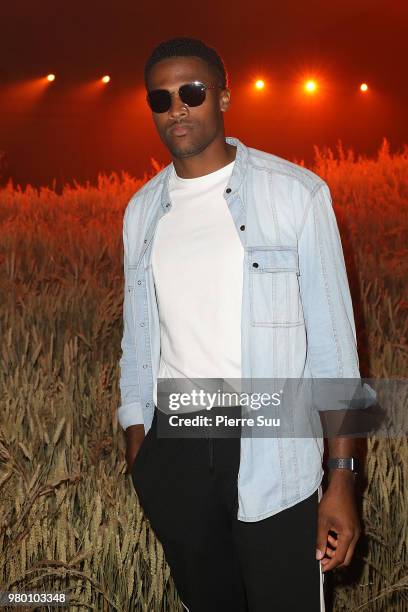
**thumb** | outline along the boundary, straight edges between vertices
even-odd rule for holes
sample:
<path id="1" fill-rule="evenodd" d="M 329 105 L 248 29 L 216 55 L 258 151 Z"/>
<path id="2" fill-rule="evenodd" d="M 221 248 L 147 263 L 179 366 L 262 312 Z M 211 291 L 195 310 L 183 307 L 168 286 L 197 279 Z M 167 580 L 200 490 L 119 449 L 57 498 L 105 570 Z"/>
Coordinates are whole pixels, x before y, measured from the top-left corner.
<path id="1" fill-rule="evenodd" d="M 319 523 L 316 544 L 316 559 L 321 560 L 324 556 L 326 552 L 327 544 L 328 530 L 323 523 Z"/>

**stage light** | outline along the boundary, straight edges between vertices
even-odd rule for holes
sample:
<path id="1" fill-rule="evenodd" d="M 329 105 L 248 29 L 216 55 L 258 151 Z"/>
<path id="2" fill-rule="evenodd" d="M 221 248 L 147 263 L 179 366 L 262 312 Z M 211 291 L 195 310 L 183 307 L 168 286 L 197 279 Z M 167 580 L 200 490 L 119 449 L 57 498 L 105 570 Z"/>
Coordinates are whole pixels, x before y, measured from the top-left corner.
<path id="1" fill-rule="evenodd" d="M 264 81 L 260 79 L 255 82 L 255 88 L 261 90 L 259 89 L 263 89 L 265 86 L 265 85 Z"/>
<path id="2" fill-rule="evenodd" d="M 108 75 L 106 75 L 102 77 L 101 81 L 104 83 L 109 83 L 110 81 L 110 76 Z"/>
<path id="3" fill-rule="evenodd" d="M 312 80 L 307 80 L 304 85 L 304 88 L 306 92 L 310 93 L 314 93 L 317 89 L 317 85 L 316 81 Z"/>
<path id="4" fill-rule="evenodd" d="M 48 74 L 47 76 L 47 80 L 50 82 L 54 81 L 55 79 L 55 75 L 53 74 Z"/>
<path id="5" fill-rule="evenodd" d="M 366 92 L 368 89 L 368 85 L 366 83 L 362 83 L 360 86 L 360 89 L 362 92 Z"/>

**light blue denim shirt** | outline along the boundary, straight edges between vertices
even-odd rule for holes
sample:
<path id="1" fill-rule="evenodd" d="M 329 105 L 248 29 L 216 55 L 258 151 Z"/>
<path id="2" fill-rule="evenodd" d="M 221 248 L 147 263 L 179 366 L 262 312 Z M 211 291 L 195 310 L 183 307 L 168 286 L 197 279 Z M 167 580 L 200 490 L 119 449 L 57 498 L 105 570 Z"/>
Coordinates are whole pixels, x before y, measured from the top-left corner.
<path id="1" fill-rule="evenodd" d="M 241 356 L 242 378 L 360 378 L 353 311 L 342 247 L 329 189 L 325 181 L 310 170 L 272 154 L 249 147 L 236 138 L 227 136 L 225 141 L 237 147 L 235 163 L 224 196 L 244 250 L 241 334 Z M 123 429 L 135 424 L 144 423 L 145 434 L 150 428 L 154 413 L 153 389 L 156 384 L 160 357 L 160 325 L 151 264 L 151 248 L 158 221 L 172 208 L 168 186 L 173 164 L 170 163 L 137 191 L 126 206 L 123 222 L 124 264 L 125 287 L 123 309 L 124 322 L 120 368 L 121 405 L 118 409 L 118 420 Z M 240 465 L 238 477 L 238 519 L 250 522 L 266 518 L 305 499 L 319 487 L 322 477 L 323 438 L 242 437 Z M 274 271 L 279 271 L 279 282 L 276 286 Z"/>

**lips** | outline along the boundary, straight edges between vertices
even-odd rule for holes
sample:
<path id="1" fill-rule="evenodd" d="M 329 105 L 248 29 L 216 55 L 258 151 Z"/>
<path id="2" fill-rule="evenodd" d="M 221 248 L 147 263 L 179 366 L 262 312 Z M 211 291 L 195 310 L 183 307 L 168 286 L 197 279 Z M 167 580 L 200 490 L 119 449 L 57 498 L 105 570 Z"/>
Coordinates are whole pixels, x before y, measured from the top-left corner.
<path id="1" fill-rule="evenodd" d="M 186 126 L 181 124 L 177 124 L 173 126 L 170 129 L 171 134 L 175 135 L 176 136 L 182 136 L 186 135 L 189 128 Z"/>

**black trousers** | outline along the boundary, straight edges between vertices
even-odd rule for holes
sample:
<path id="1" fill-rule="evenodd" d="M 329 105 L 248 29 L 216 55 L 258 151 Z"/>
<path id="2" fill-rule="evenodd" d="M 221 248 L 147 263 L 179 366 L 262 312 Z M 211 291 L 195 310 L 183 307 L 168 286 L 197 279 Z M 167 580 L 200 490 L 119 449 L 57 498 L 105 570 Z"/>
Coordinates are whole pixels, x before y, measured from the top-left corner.
<path id="1" fill-rule="evenodd" d="M 320 612 L 320 568 L 315 556 L 317 524 L 318 491 L 303 501 L 268 518 L 255 522 L 245 522 L 237 520 L 238 500 L 237 480 L 240 460 L 240 437 L 165 438 L 157 434 L 157 407 L 152 425 L 140 448 L 132 468 L 132 478 L 141 506 L 162 546 L 181 600 L 189 612 Z"/>

